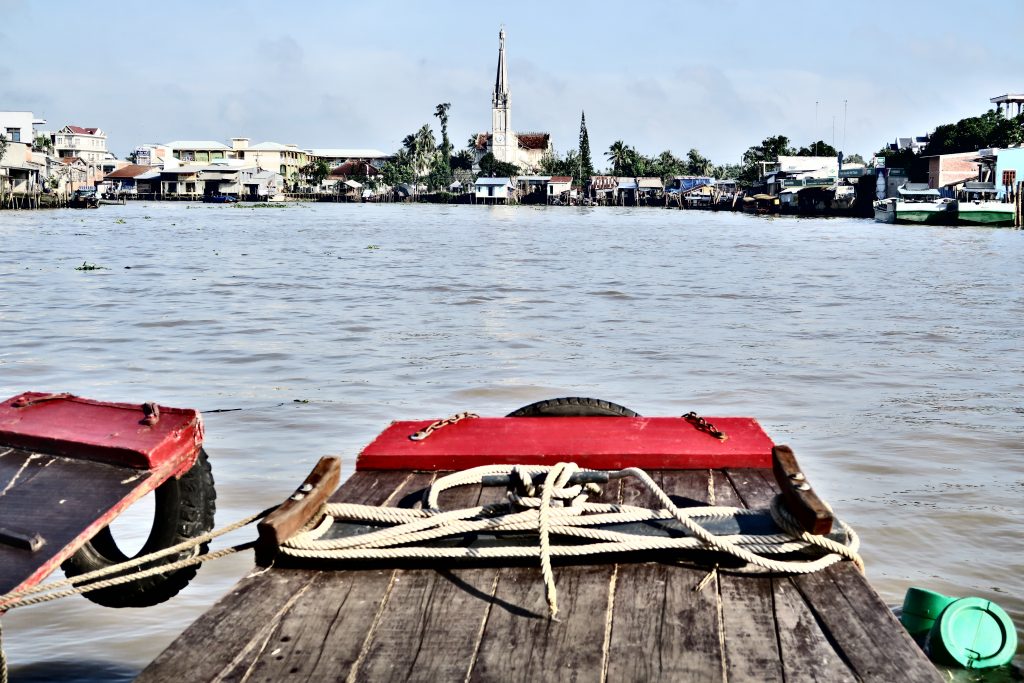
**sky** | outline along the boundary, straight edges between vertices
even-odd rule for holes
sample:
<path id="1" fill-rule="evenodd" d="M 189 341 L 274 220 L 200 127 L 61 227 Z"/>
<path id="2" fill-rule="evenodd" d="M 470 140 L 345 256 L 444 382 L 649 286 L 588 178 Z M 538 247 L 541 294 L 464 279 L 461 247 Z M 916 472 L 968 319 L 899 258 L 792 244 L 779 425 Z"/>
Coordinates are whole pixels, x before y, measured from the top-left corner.
<path id="1" fill-rule="evenodd" d="M 404 136 L 428 122 L 440 137 L 435 105 L 451 102 L 449 132 L 457 149 L 475 132 L 488 130 L 500 25 L 505 25 L 513 129 L 550 132 L 558 153 L 577 147 L 581 112 L 585 112 L 595 166 L 606 166 L 605 151 L 618 139 L 651 156 L 668 149 L 680 157 L 693 147 L 717 163 L 736 163 L 747 148 L 780 133 L 799 146 L 820 138 L 849 154 L 870 155 L 899 136 L 918 135 L 990 108 L 989 98 L 1009 92 L 1024 92 L 1024 51 L 1018 49 L 1024 20 L 1024 0 L 993 0 L 975 5 L 962 0 L 829 2 L 796 0 L 774 3 L 729 0 L 628 3 L 619 1 L 482 3 L 452 2 L 209 2 L 83 4 L 63 1 L 0 0 L 0 110 L 29 110 L 46 119 L 52 131 L 67 124 L 101 127 L 108 135 L 108 148 L 121 158 L 139 144 L 238 137 L 318 148 L 372 148 L 394 152 Z"/>

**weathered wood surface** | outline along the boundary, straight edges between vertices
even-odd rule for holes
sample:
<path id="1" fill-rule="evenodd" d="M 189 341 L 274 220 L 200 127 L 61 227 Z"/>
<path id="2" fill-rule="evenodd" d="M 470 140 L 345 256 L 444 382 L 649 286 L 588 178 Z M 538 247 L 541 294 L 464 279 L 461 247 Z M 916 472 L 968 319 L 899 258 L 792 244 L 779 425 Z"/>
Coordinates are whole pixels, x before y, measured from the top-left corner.
<path id="1" fill-rule="evenodd" d="M 274 569 L 254 572 L 187 630 L 139 676 L 139 681 L 391 681 L 656 681 L 939 681 L 938 673 L 850 562 L 815 575 L 793 578 L 750 573 L 725 556 L 701 560 L 597 564 L 555 567 L 560 621 L 549 621 L 539 568 L 527 566 L 438 569 Z M 652 473 L 679 504 L 713 503 L 765 507 L 777 490 L 769 472 L 750 470 L 700 471 Z M 402 472 L 358 472 L 340 488 L 334 500 L 413 507 L 434 475 Z M 441 497 L 444 507 L 467 506 L 499 500 L 501 489 L 464 486 Z M 650 496 L 629 479 L 606 487 L 605 500 L 652 505 Z M 718 562 L 720 566 L 700 590 L 696 589 Z"/>
<path id="2" fill-rule="evenodd" d="M 76 548 L 67 546 L 81 537 L 88 538 L 107 522 L 99 522 L 114 509 L 126 504 L 153 474 L 147 472 L 95 462 L 33 452 L 0 445 L 0 525 L 9 542 L 0 542 L 0 594 L 7 593 L 31 579 L 34 584 L 58 567 Z M 20 546 L 16 539 L 35 537 L 42 538 L 42 545 L 35 551 Z"/>

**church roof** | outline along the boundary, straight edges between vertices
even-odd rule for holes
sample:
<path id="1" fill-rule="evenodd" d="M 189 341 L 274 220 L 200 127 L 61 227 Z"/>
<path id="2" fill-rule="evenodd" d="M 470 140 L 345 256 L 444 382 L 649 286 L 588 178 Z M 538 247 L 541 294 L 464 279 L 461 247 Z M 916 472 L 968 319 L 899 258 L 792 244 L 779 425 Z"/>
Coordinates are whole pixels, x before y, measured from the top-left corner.
<path id="1" fill-rule="evenodd" d="M 489 143 L 490 143 L 491 135 L 490 133 L 482 132 L 477 134 L 475 144 L 475 148 L 481 151 L 485 151 Z"/>
<path id="2" fill-rule="evenodd" d="M 542 132 L 530 132 L 526 133 L 521 133 L 517 134 L 518 138 L 519 147 L 526 149 L 547 149 L 550 144 L 550 134 Z"/>

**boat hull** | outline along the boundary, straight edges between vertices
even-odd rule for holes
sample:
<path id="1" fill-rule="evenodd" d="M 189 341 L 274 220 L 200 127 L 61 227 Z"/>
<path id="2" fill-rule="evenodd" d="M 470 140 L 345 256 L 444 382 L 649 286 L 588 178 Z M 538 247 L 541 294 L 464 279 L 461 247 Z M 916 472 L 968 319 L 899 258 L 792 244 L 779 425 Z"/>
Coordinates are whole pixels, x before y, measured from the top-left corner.
<path id="1" fill-rule="evenodd" d="M 897 202 L 895 206 L 895 223 L 952 225 L 956 223 L 957 213 L 950 209 L 950 204 L 937 204 L 913 202 Z"/>
<path id="2" fill-rule="evenodd" d="M 874 220 L 878 222 L 891 224 L 896 222 L 896 216 L 893 203 L 890 201 L 879 201 L 874 203 Z"/>
<path id="3" fill-rule="evenodd" d="M 1012 226 L 1014 221 L 1014 212 L 1013 205 L 999 202 L 979 202 L 967 204 L 961 203 L 959 209 L 958 222 L 965 225 L 1006 226 Z"/>

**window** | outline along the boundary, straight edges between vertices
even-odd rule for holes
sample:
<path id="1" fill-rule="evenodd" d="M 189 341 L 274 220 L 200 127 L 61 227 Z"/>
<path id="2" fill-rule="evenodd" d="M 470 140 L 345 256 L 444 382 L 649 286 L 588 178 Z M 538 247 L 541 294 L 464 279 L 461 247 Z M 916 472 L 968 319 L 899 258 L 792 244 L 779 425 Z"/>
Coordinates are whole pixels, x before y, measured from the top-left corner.
<path id="1" fill-rule="evenodd" d="M 211 160 L 216 160 L 225 158 L 223 152 L 217 151 L 213 152 L 211 152 L 210 155 Z"/>
<path id="2" fill-rule="evenodd" d="M 172 194 L 177 192 L 177 182 L 166 182 L 166 193 Z"/>
<path id="3" fill-rule="evenodd" d="M 21 142 L 21 128 L 12 128 L 8 127 L 10 128 L 6 128 L 6 137 L 8 141 L 15 142 Z"/>
<path id="4" fill-rule="evenodd" d="M 495 194 L 495 186 L 493 185 L 488 185 L 488 196 L 493 197 Z"/>
<path id="5" fill-rule="evenodd" d="M 189 182 L 185 183 L 186 188 L 185 190 L 186 194 L 195 193 L 195 189 L 196 185 L 194 182 Z"/>
<path id="6" fill-rule="evenodd" d="M 196 161 L 203 162 L 209 162 L 209 153 L 204 151 L 200 151 L 196 153 Z"/>

